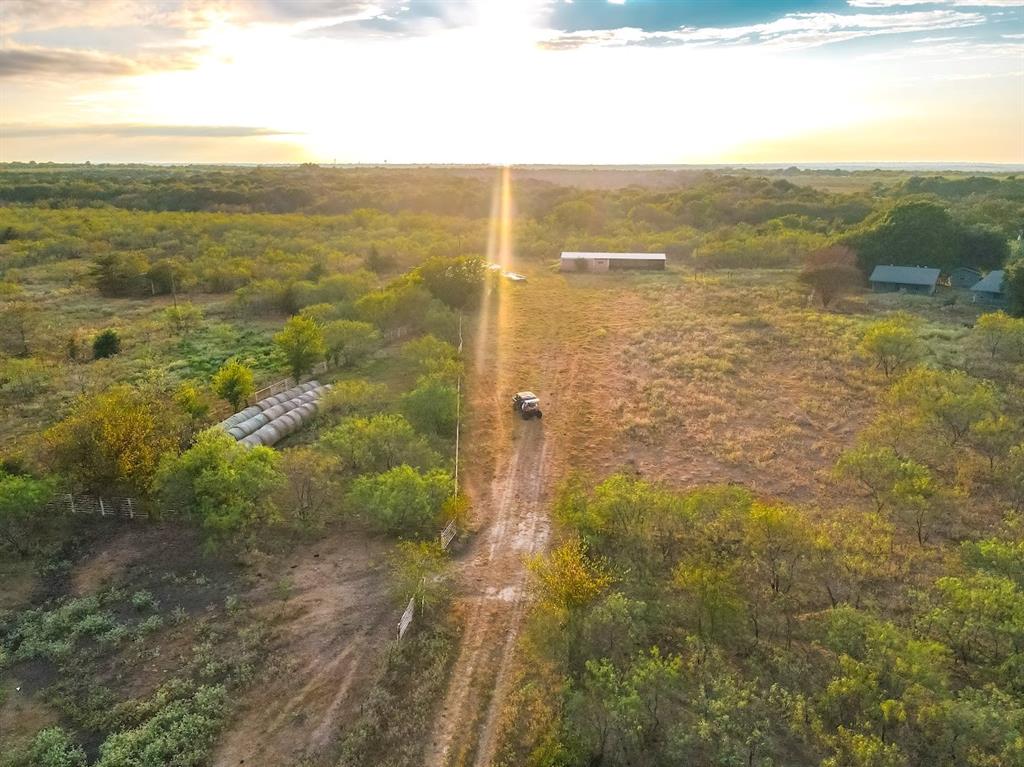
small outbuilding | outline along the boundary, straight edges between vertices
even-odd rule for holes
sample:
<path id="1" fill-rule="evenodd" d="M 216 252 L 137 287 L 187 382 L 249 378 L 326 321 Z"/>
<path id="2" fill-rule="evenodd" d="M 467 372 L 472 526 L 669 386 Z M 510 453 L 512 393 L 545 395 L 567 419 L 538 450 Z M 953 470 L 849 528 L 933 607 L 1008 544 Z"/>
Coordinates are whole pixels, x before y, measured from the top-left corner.
<path id="1" fill-rule="evenodd" d="M 901 292 L 930 295 L 934 293 L 941 272 L 938 268 L 880 265 L 875 267 L 869 279 L 873 292 Z"/>
<path id="2" fill-rule="evenodd" d="M 952 270 L 949 275 L 949 285 L 953 288 L 971 288 L 983 277 L 980 271 L 971 267 L 965 267 L 961 266 Z"/>
<path id="3" fill-rule="evenodd" d="M 1007 304 L 1007 300 L 1004 270 L 993 270 L 970 288 L 974 296 L 974 301 L 998 306 Z"/>
<path id="4" fill-rule="evenodd" d="M 562 252 L 561 257 L 560 268 L 562 272 L 573 271 L 604 272 L 612 270 L 636 269 L 645 270 L 664 270 L 666 265 L 666 255 L 662 253 L 615 253 L 593 252 Z"/>

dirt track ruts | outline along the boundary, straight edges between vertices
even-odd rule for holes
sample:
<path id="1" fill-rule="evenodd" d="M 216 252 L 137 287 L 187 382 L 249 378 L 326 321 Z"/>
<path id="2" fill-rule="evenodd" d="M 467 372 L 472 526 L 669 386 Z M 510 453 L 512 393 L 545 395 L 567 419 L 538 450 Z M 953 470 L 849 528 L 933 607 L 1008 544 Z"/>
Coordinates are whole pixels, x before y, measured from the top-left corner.
<path id="1" fill-rule="evenodd" d="M 550 534 L 549 503 L 558 468 L 560 445 L 579 352 L 568 345 L 537 355 L 529 332 L 535 321 L 519 307 L 499 311 L 494 336 L 483 352 L 493 369 L 483 372 L 473 383 L 475 433 L 485 432 L 494 455 L 508 457 L 494 461 L 493 477 L 488 480 L 486 460 L 470 463 L 468 475 L 480 526 L 468 549 L 457 561 L 460 590 L 457 601 L 465 632 L 424 763 L 430 767 L 486 767 L 492 763 L 498 744 L 498 728 L 516 642 L 527 606 L 527 572 L 525 559 L 544 550 Z M 507 400 L 516 389 L 530 387 L 539 395 L 546 412 L 544 419 L 523 422 L 513 414 Z"/>

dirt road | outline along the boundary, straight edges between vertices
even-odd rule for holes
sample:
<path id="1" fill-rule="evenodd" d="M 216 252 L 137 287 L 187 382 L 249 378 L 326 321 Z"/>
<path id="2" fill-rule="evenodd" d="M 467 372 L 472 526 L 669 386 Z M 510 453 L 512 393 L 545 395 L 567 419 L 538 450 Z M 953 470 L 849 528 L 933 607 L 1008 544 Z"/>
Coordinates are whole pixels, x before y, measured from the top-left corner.
<path id="1" fill-rule="evenodd" d="M 465 613 L 465 634 L 426 764 L 430 765 L 489 764 L 495 744 L 495 730 L 507 669 L 524 608 L 526 577 L 524 558 L 543 549 L 550 531 L 546 513 L 544 471 L 552 446 L 541 422 L 524 423 L 511 456 L 493 484 L 489 504 L 494 520 L 481 534 L 470 556 L 461 567 L 462 594 L 460 602 Z"/>
<path id="2" fill-rule="evenodd" d="M 425 761 L 429 767 L 485 767 L 491 763 L 498 744 L 498 726 L 516 642 L 527 605 L 527 557 L 544 550 L 550 535 L 549 509 L 551 494 L 563 470 L 567 426 L 578 422 L 580 400 L 574 397 L 580 348 L 558 332 L 568 317 L 552 317 L 542 333 L 538 333 L 533 307 L 550 305 L 545 283 L 522 290 L 509 290 L 484 331 L 487 335 L 476 351 L 466 454 L 466 488 L 475 502 L 477 530 L 468 549 L 456 562 L 460 587 L 457 606 L 465 622 L 463 639 Z M 542 420 L 522 421 L 511 412 L 510 394 L 525 387 L 539 394 L 546 414 Z"/>

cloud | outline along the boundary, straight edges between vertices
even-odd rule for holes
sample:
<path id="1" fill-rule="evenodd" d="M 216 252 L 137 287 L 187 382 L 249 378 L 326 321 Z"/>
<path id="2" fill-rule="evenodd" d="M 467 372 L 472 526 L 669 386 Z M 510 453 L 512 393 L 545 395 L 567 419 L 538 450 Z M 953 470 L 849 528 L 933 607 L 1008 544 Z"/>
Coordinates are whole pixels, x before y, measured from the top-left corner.
<path id="1" fill-rule="evenodd" d="M 71 125 L 67 126 L 14 124 L 0 125 L 0 135 L 6 138 L 29 138 L 67 136 L 108 136 L 124 138 L 145 137 L 236 138 L 269 136 L 298 135 L 298 131 L 289 131 L 260 127 L 238 126 L 177 125 L 126 124 L 109 124 Z"/>
<path id="2" fill-rule="evenodd" d="M 136 57 L 130 57 L 102 51 L 68 48 L 51 48 L 39 46 L 9 46 L 0 50 L 0 78 L 55 76 L 63 78 L 97 76 L 128 76 L 169 69 L 191 69 L 195 64 L 196 51 L 190 49 L 168 48 Z"/>
<path id="3" fill-rule="evenodd" d="M 730 45 L 753 44 L 782 49 L 803 49 L 868 37 L 901 33 L 917 33 L 977 26 L 987 21 L 982 14 L 941 9 L 936 10 L 878 14 L 792 13 L 770 22 L 732 27 L 684 27 L 674 30 L 649 32 L 633 27 L 605 30 L 584 30 L 573 32 L 556 32 L 539 44 L 547 49 L 570 49 L 589 45 L 612 46 L 637 45 L 659 46 L 674 45 Z"/>
<path id="4" fill-rule="evenodd" d="M 879 9 L 920 5 L 944 5 L 962 7 L 973 7 L 977 8 L 990 7 L 1004 8 L 1009 7 L 1024 7 L 1024 0 L 846 0 L 849 6 L 859 8 L 870 8 Z"/>
<path id="5" fill-rule="evenodd" d="M 2 0 L 3 12 L 0 16 L 0 30 L 5 35 L 14 35 L 29 31 L 68 28 L 100 28 L 157 25 L 185 30 L 202 28 L 207 22 L 209 14 L 219 12 L 223 15 L 232 7 L 223 0 L 163 0 L 159 2 L 140 2 L 136 0 Z"/>
<path id="6" fill-rule="evenodd" d="M 97 51 L 35 47 L 11 47 L 0 50 L 0 78 L 45 74 L 65 76 L 90 75 L 127 75 L 136 74 L 145 69 L 138 62 L 126 57 Z"/>
<path id="7" fill-rule="evenodd" d="M 410 0 L 406 2 L 378 2 L 366 9 L 361 16 L 328 20 L 331 23 L 319 23 L 314 19 L 304 25 L 306 37 L 356 38 L 379 38 L 384 39 L 418 37 L 449 29 L 471 26 L 477 18 L 479 7 L 471 0 Z"/>

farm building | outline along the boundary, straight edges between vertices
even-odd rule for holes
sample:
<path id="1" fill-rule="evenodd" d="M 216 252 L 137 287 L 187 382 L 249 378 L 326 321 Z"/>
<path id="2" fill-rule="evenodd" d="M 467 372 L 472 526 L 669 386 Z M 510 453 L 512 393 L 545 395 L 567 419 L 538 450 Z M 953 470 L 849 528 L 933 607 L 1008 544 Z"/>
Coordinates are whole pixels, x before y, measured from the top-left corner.
<path id="1" fill-rule="evenodd" d="M 983 277 L 979 270 L 969 267 L 957 267 L 950 272 L 949 279 L 949 286 L 955 288 L 971 288 Z"/>
<path id="2" fill-rule="evenodd" d="M 879 265 L 875 267 L 869 279 L 873 291 L 878 292 L 903 292 L 930 295 L 934 293 L 940 273 L 938 268 L 898 266 L 890 265 L 886 266 Z"/>
<path id="3" fill-rule="evenodd" d="M 974 295 L 975 302 L 997 305 L 1004 305 L 1007 301 L 1004 278 L 1005 274 L 1003 270 L 993 270 L 970 288 Z"/>
<path id="4" fill-rule="evenodd" d="M 666 255 L 662 253 L 612 253 L 590 252 L 562 252 L 560 265 L 561 271 L 579 271 L 602 272 L 625 269 L 664 270 L 666 263 Z"/>

